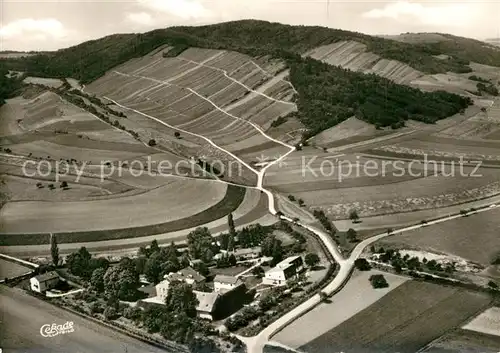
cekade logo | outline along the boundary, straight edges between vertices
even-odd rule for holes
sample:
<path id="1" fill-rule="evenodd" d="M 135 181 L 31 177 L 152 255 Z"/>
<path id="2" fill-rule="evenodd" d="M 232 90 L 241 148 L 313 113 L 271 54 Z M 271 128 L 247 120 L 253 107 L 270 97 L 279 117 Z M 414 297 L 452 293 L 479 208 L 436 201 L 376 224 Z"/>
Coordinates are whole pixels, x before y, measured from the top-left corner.
<path id="1" fill-rule="evenodd" d="M 40 329 L 40 332 L 41 336 L 46 337 L 54 337 L 60 334 L 64 334 L 74 332 L 73 322 L 67 321 L 66 323 L 62 325 L 58 325 L 54 323 L 50 325 L 51 324 L 47 324 L 43 325 Z"/>

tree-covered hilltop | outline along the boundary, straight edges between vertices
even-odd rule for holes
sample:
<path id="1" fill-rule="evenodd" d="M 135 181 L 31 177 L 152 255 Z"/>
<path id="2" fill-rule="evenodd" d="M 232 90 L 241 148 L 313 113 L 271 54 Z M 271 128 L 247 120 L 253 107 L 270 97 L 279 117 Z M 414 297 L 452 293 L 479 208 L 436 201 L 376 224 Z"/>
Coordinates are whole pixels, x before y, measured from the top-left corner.
<path id="1" fill-rule="evenodd" d="M 18 59 L 7 59 L 0 61 L 12 69 L 28 72 L 30 75 L 54 77 L 73 77 L 85 84 L 103 75 L 106 71 L 135 57 L 143 56 L 165 44 L 175 48 L 164 56 L 176 56 L 189 47 L 195 47 L 232 50 L 253 56 L 271 56 L 285 61 L 291 69 L 290 80 L 299 93 L 298 101 L 299 111 L 297 115 L 309 130 L 308 136 L 332 126 L 354 115 L 368 122 L 382 126 L 401 127 L 407 119 L 432 122 L 457 113 L 471 103 L 470 99 L 443 92 L 424 93 L 418 90 L 395 84 L 391 81 L 374 75 L 365 75 L 325 64 L 313 59 L 301 57 L 304 52 L 315 47 L 343 40 L 355 40 L 366 44 L 370 50 L 386 58 L 400 60 L 419 70 L 430 73 L 451 71 L 462 72 L 468 71 L 467 51 L 447 44 L 443 48 L 434 48 L 432 43 L 416 45 L 370 36 L 364 34 L 321 27 L 293 26 L 254 20 L 245 20 L 198 27 L 174 27 L 156 30 L 142 34 L 116 34 L 51 53 L 46 53 Z M 500 53 L 493 52 L 484 57 L 487 64 L 497 63 L 500 67 Z M 439 50 L 446 50 L 449 60 L 436 59 L 433 55 L 440 54 Z M 480 58 L 474 56 L 475 61 L 481 62 Z"/>
<path id="2" fill-rule="evenodd" d="M 5 103 L 5 100 L 14 96 L 19 92 L 22 85 L 22 81 L 23 77 L 18 78 L 17 76 L 11 77 L 8 76 L 8 69 L 1 65 L 0 66 L 0 107 Z"/>

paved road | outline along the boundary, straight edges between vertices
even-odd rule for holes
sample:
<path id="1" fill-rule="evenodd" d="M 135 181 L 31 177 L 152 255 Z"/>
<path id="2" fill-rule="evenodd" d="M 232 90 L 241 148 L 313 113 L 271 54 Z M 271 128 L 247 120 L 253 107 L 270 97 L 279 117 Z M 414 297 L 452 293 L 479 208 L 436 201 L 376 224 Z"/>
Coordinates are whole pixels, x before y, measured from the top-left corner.
<path id="1" fill-rule="evenodd" d="M 18 289 L 1 286 L 0 291 L 0 347 L 4 353 L 53 353 L 57 352 L 72 353 L 158 353 L 166 351 L 141 342 L 89 321 L 30 296 Z M 41 337 L 40 327 L 45 324 L 63 324 L 67 321 L 74 321 L 75 332 L 48 338 Z"/>

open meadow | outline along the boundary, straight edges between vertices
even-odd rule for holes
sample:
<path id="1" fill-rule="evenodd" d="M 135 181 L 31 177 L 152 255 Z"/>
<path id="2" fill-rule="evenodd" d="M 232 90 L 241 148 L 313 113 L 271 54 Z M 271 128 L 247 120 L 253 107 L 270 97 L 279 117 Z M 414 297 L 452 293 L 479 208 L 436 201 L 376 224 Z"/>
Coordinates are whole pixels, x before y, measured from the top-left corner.
<path id="1" fill-rule="evenodd" d="M 377 243 L 381 245 L 402 246 L 428 250 L 428 251 L 453 255 L 487 266 L 500 251 L 500 240 L 499 236 L 500 226 L 500 210 L 496 209 L 466 217 L 462 217 L 435 225 L 414 230 L 381 240 Z"/>
<path id="2" fill-rule="evenodd" d="M 487 294 L 467 291 L 462 289 L 437 285 L 418 281 L 408 281 L 395 289 L 370 306 L 328 332 L 300 347 L 300 351 L 319 353 L 337 351 L 354 351 L 359 353 L 370 352 L 385 352 L 389 351 L 405 353 L 413 353 L 447 332 L 458 327 L 465 321 L 488 306 L 491 300 Z"/>
<path id="3" fill-rule="evenodd" d="M 403 277 L 386 273 L 383 274 L 389 284 L 389 288 L 377 289 L 372 288 L 369 279 L 370 275 L 383 273 L 377 270 L 370 270 L 372 271 L 360 272 L 356 271 L 343 289 L 328 302 L 322 303 L 312 310 L 287 326 L 271 339 L 289 347 L 295 349 L 305 345 L 325 333 L 336 327 L 356 314 L 374 303 L 410 279 Z"/>

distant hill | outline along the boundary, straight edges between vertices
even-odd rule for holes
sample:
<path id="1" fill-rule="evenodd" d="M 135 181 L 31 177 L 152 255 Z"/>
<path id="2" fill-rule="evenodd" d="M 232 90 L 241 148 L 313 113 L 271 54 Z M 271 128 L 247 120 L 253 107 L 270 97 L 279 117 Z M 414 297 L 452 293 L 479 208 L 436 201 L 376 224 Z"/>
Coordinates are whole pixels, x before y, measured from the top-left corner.
<path id="1" fill-rule="evenodd" d="M 315 134 L 353 116 L 379 126 L 401 127 L 407 119 L 432 122 L 457 113 L 471 103 L 470 99 L 443 92 L 425 93 L 413 88 L 398 85 L 391 81 L 380 77 L 349 71 L 301 56 L 314 48 L 342 41 L 356 41 L 366 46 L 367 51 L 387 59 L 400 61 L 424 73 L 443 73 L 448 72 L 467 73 L 472 71 L 468 65 L 471 61 L 486 65 L 500 66 L 500 52 L 480 41 L 443 34 L 435 35 L 433 41 L 407 43 L 403 41 L 371 36 L 360 33 L 315 26 L 294 26 L 255 20 L 244 20 L 197 27 L 173 27 L 140 34 L 118 34 L 86 42 L 63 50 L 16 59 L 0 59 L 0 67 L 26 72 L 32 76 L 59 77 L 73 77 L 86 84 L 101 76 L 108 70 L 133 58 L 143 56 L 164 45 L 174 46 L 173 56 L 190 47 L 232 50 L 253 56 L 269 56 L 285 61 L 290 69 L 290 79 L 298 92 L 298 117 L 309 129 L 308 135 Z M 440 59 L 438 55 L 446 55 L 446 60 Z"/>

